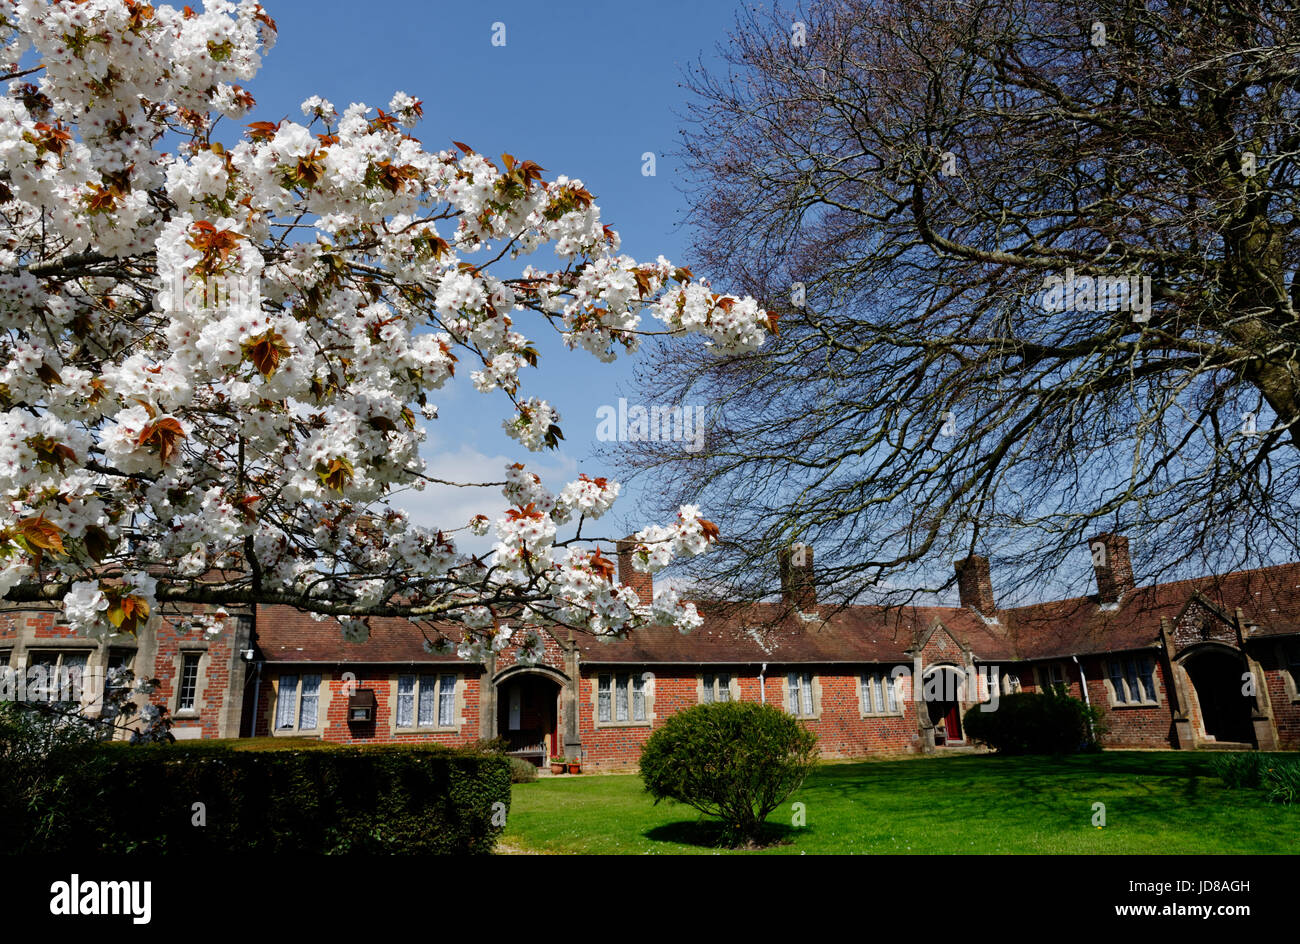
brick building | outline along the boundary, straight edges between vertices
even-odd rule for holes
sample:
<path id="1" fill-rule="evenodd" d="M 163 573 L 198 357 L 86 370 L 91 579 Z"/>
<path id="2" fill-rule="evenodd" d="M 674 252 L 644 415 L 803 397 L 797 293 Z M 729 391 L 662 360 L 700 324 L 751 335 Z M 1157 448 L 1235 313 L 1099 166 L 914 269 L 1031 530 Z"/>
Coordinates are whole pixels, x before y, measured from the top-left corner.
<path id="1" fill-rule="evenodd" d="M 960 606 L 819 610 L 810 547 L 782 553 L 777 569 L 786 604 L 700 607 L 705 625 L 686 636 L 669 627 L 646 628 L 623 640 L 602 641 L 573 632 L 547 644 L 544 663 L 527 667 L 509 647 L 482 664 L 425 653 L 419 631 L 406 621 L 375 619 L 366 644 L 347 644 L 333 621 L 320 622 L 291 608 L 271 606 L 227 618 L 228 630 L 213 638 L 181 632 L 175 624 L 94 647 L 59 624 L 53 611 L 11 610 L 0 615 L 0 662 L 20 679 L 34 667 L 129 665 L 157 676 L 178 737 L 304 736 L 346 743 L 433 741 L 456 745 L 501 735 L 516 753 L 540 763 L 553 754 L 582 758 L 590 769 L 633 767 L 644 739 L 672 713 L 700 702 L 730 699 L 771 703 L 803 719 L 829 757 L 946 749 L 967 744 L 961 723 L 965 709 L 1008 693 L 1058 685 L 1106 711 L 1109 745 L 1195 749 L 1300 749 L 1300 563 L 1136 588 L 1123 536 L 1099 535 L 1091 543 L 1098 590 L 1094 595 L 1017 608 L 997 608 L 987 561 L 976 556 L 957 563 Z M 628 546 L 620 546 L 620 579 L 650 591 L 650 576 L 631 571 Z M 94 691 L 82 696 L 93 711 Z"/>

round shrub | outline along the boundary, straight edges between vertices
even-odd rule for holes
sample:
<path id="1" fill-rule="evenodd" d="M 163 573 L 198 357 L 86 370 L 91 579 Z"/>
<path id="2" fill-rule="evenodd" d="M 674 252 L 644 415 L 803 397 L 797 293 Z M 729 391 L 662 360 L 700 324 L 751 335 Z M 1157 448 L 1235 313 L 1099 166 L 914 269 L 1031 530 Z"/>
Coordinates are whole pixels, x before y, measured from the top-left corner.
<path id="1" fill-rule="evenodd" d="M 643 746 L 640 761 L 640 775 L 656 803 L 666 798 L 683 803 L 722 821 L 726 840 L 735 845 L 757 843 L 765 818 L 801 785 L 817 760 L 817 738 L 795 719 L 772 706 L 746 702 L 724 702 L 699 705 L 673 715 Z"/>
<path id="2" fill-rule="evenodd" d="M 1096 737 L 1100 720 L 1095 711 L 1078 699 L 1058 694 L 1014 693 L 1002 696 L 995 710 L 984 712 L 978 704 L 968 710 L 963 721 L 967 735 L 1003 754 L 1061 754 L 1096 749 Z"/>
<path id="3" fill-rule="evenodd" d="M 538 768 L 530 762 L 518 757 L 509 757 L 511 783 L 523 783 L 538 780 Z"/>

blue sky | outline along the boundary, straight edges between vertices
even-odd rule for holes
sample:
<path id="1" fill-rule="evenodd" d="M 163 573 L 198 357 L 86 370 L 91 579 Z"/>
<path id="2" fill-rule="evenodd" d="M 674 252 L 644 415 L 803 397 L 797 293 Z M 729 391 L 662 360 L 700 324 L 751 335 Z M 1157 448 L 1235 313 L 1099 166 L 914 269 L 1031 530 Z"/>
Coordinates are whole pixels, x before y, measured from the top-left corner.
<path id="1" fill-rule="evenodd" d="M 581 178 L 622 238 L 622 250 L 641 260 L 662 255 L 688 266 L 678 163 L 671 153 L 677 146 L 686 91 L 677 84 L 702 55 L 708 63 L 735 20 L 731 2 L 582 3 L 570 2 L 411 2 L 407 0 L 263 0 L 279 28 L 279 39 L 250 88 L 259 103 L 250 120 L 302 119 L 300 102 L 315 94 L 331 100 L 340 111 L 354 101 L 385 108 L 397 89 L 423 100 L 425 118 L 413 133 L 432 151 L 458 140 L 495 159 L 503 152 L 540 163 L 549 179 L 560 174 Z M 579 472 L 600 476 L 610 471 L 594 461 L 597 406 L 614 403 L 631 376 L 630 359 L 607 365 L 582 352 L 565 350 L 548 327 L 526 321 L 519 330 L 540 342 L 541 368 L 525 372 L 525 395 L 544 396 L 558 407 L 566 439 L 558 453 L 530 454 L 505 436 L 500 423 L 511 412 L 503 394 L 482 395 L 460 376 L 435 396 L 441 417 L 430 425 L 425 454 L 436 476 L 459 480 L 500 480 L 506 461 L 526 461 L 555 490 Z M 414 495 L 398 498 L 422 523 L 456 527 L 472 512 L 503 509 L 498 489 L 448 495 Z M 631 530 L 650 523 L 639 515 L 636 492 L 625 490 L 616 509 L 618 523 Z M 656 154 L 655 176 L 642 175 L 644 152 Z M 505 25 L 505 46 L 491 43 L 496 22 Z M 548 265 L 554 257 L 547 248 L 534 257 L 537 265 Z M 486 550 L 487 539 L 467 546 Z"/>

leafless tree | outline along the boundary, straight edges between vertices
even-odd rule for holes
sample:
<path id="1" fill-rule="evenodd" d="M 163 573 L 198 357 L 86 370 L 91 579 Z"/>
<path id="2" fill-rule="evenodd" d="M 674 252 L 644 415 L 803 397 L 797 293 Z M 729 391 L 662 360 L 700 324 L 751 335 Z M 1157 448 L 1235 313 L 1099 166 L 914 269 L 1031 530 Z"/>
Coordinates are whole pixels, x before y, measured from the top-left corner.
<path id="1" fill-rule="evenodd" d="M 1300 251 L 1297 179 L 1300 142 L 1300 7 L 1276 0 L 1177 3 L 1047 0 L 856 0 L 791 11 L 744 12 L 723 51 L 725 70 L 693 69 L 685 149 L 697 252 L 709 276 L 762 298 L 779 314 L 781 334 L 752 355 L 725 358 L 665 345 L 641 378 L 658 401 L 708 404 L 711 423 L 701 452 L 663 441 L 618 448 L 626 470 L 658 476 L 667 506 L 688 499 L 706 504 L 731 542 L 700 565 L 731 594 L 770 591 L 776 548 L 798 539 L 814 544 L 824 599 L 861 599 L 891 590 L 935 590 L 952 584 L 952 560 L 973 552 L 991 556 L 1003 597 L 1039 596 L 1047 579 L 1087 592 L 1086 539 L 1107 529 L 1132 536 L 1138 580 L 1296 558 L 1300 472 Z M 1098 278 L 1111 280 L 1099 301 L 1085 291 Z"/>

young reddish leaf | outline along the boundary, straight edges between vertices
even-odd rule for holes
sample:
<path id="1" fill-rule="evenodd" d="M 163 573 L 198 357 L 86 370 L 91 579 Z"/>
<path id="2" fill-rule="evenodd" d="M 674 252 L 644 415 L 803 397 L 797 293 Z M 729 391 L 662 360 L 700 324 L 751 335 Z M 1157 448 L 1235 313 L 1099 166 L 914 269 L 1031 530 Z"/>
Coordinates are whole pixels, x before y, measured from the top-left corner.
<path id="1" fill-rule="evenodd" d="M 256 514 L 253 509 L 253 505 L 262 499 L 263 495 L 249 495 L 237 499 L 236 503 L 247 521 L 252 522 L 256 520 Z"/>
<path id="2" fill-rule="evenodd" d="M 146 425 L 137 440 L 137 446 L 142 446 L 156 451 L 163 464 L 168 464 L 179 448 L 178 444 L 179 440 L 185 438 L 186 434 L 178 421 L 172 417 L 164 417 Z"/>
<path id="3" fill-rule="evenodd" d="M 245 355 L 252 363 L 262 376 L 269 378 L 275 373 L 283 359 L 291 353 L 290 346 L 282 336 L 273 330 L 268 331 L 243 343 L 242 348 Z"/>
<path id="4" fill-rule="evenodd" d="M 266 121 L 259 121 L 246 125 L 250 130 L 248 136 L 255 141 L 262 140 L 262 141 L 271 140 L 279 130 L 279 123 L 275 123 Z"/>
<path id="5" fill-rule="evenodd" d="M 600 548 L 598 546 L 595 553 L 588 561 L 594 572 L 607 581 L 613 581 L 615 572 L 615 566 L 613 562 L 601 556 Z"/>
<path id="6" fill-rule="evenodd" d="M 15 526 L 20 543 L 39 560 L 46 551 L 58 554 L 66 554 L 62 540 L 62 529 L 45 519 L 44 514 L 20 520 Z"/>
<path id="7" fill-rule="evenodd" d="M 328 465 L 319 462 L 316 467 L 316 472 L 322 483 L 328 488 L 337 493 L 341 494 L 353 478 L 354 472 L 351 462 L 345 458 L 335 458 L 330 461 Z"/>
<path id="8" fill-rule="evenodd" d="M 99 526 L 91 525 L 86 528 L 83 540 L 88 555 L 97 562 L 102 562 L 108 555 L 111 549 L 111 541 L 107 532 Z"/>

